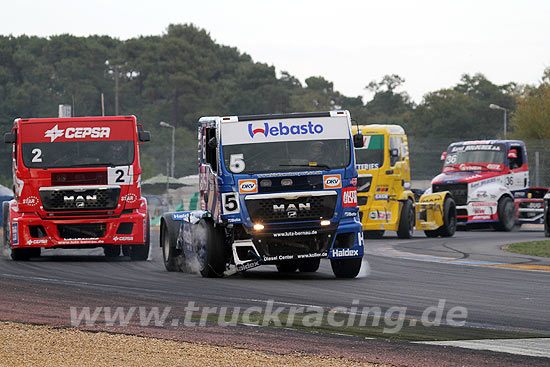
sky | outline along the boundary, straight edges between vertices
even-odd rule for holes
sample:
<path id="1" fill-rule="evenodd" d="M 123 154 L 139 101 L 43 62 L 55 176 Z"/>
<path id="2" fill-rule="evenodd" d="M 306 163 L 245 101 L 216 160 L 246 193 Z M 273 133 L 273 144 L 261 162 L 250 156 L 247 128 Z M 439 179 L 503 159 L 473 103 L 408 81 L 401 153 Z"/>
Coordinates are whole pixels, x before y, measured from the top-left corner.
<path id="1" fill-rule="evenodd" d="M 251 56 L 254 61 L 274 66 L 277 72 L 286 71 L 303 82 L 310 76 L 321 76 L 334 83 L 334 89 L 349 97 L 363 96 L 364 103 L 373 97 L 364 87 L 372 81 L 380 81 L 384 75 L 397 74 L 406 80 L 398 91 L 406 91 L 418 104 L 426 93 L 455 86 L 463 74 L 482 73 L 495 84 L 514 82 L 535 85 L 539 83 L 545 69 L 550 66 L 550 0 L 462 0 L 458 1 L 432 0 L 356 0 L 341 1 L 281 0 L 274 1 L 250 0 L 158 0 L 145 2 L 125 0 L 54 0 L 40 1 L 20 0 L 14 1 L 2 0 L 0 11 L 0 35 L 34 35 L 42 37 L 69 33 L 77 36 L 106 35 L 124 40 L 141 36 L 162 35 L 170 24 L 191 23 L 206 30 L 217 43 L 231 46 Z"/>

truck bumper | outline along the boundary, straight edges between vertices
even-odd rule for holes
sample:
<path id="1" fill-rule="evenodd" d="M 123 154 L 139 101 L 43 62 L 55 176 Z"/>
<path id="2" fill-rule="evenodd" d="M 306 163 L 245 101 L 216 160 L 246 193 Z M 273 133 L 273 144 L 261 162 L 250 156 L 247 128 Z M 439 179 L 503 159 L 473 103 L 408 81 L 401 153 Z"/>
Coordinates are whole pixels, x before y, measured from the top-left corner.
<path id="1" fill-rule="evenodd" d="M 471 202 L 466 205 L 457 206 L 457 224 L 478 223 L 485 223 L 494 222 L 498 221 L 498 212 L 497 214 L 498 202 Z"/>
<path id="2" fill-rule="evenodd" d="M 144 244 L 146 240 L 147 226 L 147 212 L 140 209 L 131 213 L 114 218 L 91 219 L 81 220 L 60 220 L 56 219 L 45 220 L 33 213 L 11 213 L 11 236 L 13 248 L 20 248 L 39 247 L 43 248 L 60 247 L 82 248 L 97 247 L 108 244 L 119 245 L 129 245 Z"/>

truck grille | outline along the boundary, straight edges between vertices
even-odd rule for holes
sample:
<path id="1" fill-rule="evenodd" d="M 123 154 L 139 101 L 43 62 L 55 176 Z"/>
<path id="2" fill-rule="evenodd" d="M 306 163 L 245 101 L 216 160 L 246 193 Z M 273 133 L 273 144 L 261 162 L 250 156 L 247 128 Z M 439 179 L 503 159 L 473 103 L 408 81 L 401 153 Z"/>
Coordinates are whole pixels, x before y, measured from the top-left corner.
<path id="1" fill-rule="evenodd" d="M 310 220 L 329 219 L 333 216 L 336 204 L 337 195 L 325 195 L 321 196 L 304 196 L 290 199 L 288 198 L 271 198 L 246 200 L 246 206 L 252 221 L 263 224 L 283 222 L 298 220 Z"/>
<path id="2" fill-rule="evenodd" d="M 434 184 L 431 191 L 435 192 L 450 191 L 457 205 L 467 205 L 468 194 L 467 183 L 458 183 L 454 184 Z"/>
<path id="3" fill-rule="evenodd" d="M 77 224 L 60 224 L 57 226 L 58 228 L 59 237 L 65 239 L 88 238 L 99 238 L 104 237 L 106 229 L 106 223 L 79 223 Z"/>
<path id="4" fill-rule="evenodd" d="M 73 211 L 100 210 L 111 210 L 116 208 L 120 194 L 120 187 L 114 186 L 102 186 L 98 187 L 90 187 L 72 188 L 66 187 L 40 188 L 40 197 L 45 210 L 50 211 Z"/>

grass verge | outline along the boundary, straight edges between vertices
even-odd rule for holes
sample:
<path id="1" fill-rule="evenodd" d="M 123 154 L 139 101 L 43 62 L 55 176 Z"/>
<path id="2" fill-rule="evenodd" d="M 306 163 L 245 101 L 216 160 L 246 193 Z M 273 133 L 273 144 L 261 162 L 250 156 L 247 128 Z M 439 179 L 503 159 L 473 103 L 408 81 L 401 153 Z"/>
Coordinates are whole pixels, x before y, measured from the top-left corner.
<path id="1" fill-rule="evenodd" d="M 519 243 L 512 244 L 505 247 L 504 249 L 510 252 L 534 256 L 545 257 L 550 257 L 550 240 L 543 240 L 541 241 L 535 241 Z"/>

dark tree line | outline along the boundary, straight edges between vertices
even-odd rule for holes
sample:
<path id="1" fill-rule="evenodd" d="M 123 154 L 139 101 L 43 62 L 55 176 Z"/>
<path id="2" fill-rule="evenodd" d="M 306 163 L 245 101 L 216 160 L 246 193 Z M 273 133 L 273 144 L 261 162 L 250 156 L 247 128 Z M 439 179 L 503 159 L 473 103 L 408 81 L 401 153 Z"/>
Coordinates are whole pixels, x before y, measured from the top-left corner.
<path id="1" fill-rule="evenodd" d="M 166 159 L 169 148 L 171 130 L 159 127 L 160 120 L 177 126 L 176 176 L 196 173 L 196 120 L 204 115 L 230 115 L 349 109 L 357 123 L 394 123 L 402 125 L 410 135 L 448 139 L 494 138 L 502 134 L 501 115 L 487 106 L 492 102 L 513 111 L 515 107 L 515 84 L 497 86 L 481 75 L 465 75 L 456 86 L 427 94 L 420 104 L 413 103 L 406 92 L 398 92 L 405 80 L 397 75 L 386 75 L 379 81 L 373 81 L 365 87 L 375 94 L 365 104 L 361 97 L 347 97 L 333 89 L 333 83 L 320 76 L 307 77 L 304 84 L 285 71 L 278 77 L 274 66 L 256 62 L 248 55 L 232 47 L 217 44 L 206 31 L 191 25 L 169 25 L 164 35 L 141 37 L 123 41 L 107 36 L 77 37 L 67 34 L 44 38 L 24 36 L 0 36 L 0 125 L 6 133 L 16 117 L 56 117 L 59 103 L 72 105 L 74 116 L 102 115 L 101 93 L 105 101 L 105 115 L 132 114 L 152 133 L 154 143 L 144 145 L 142 150 L 145 178 L 166 171 Z M 7 183 L 11 177 L 8 147 L 3 146 L 0 167 L 0 182 Z"/>

